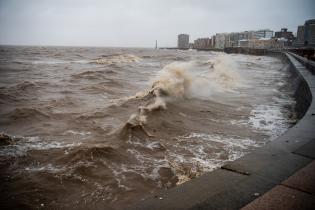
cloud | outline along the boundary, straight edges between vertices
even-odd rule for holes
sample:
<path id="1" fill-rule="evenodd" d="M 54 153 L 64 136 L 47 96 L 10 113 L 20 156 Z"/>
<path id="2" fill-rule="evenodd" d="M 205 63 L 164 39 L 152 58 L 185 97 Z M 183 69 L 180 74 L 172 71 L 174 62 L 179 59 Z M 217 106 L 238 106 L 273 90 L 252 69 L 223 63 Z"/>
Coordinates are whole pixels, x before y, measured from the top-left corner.
<path id="1" fill-rule="evenodd" d="M 303 24 L 306 19 L 314 18 L 315 3 L 311 0 L 282 0 L 278 1 L 268 0 L 263 1 L 245 0 L 230 1 L 226 0 L 92 0 L 88 1 L 78 0 L 63 1 L 59 0 L 50 1 L 46 0 L 0 0 L 0 44 L 50 45 L 110 46 L 143 47 L 153 47 L 157 38 L 159 44 L 165 46 L 175 46 L 177 33 L 189 33 L 192 39 L 212 35 L 218 32 L 227 32 L 266 28 L 277 30 L 284 26 L 295 32 L 298 24 Z"/>

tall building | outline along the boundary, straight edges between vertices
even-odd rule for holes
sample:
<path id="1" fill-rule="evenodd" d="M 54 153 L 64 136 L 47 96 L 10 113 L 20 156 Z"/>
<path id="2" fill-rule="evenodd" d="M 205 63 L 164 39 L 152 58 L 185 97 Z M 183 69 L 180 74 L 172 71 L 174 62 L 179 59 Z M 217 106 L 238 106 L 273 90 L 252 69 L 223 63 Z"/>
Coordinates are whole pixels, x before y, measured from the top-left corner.
<path id="1" fill-rule="evenodd" d="M 286 28 L 281 28 L 281 31 L 275 32 L 275 38 L 283 38 L 287 40 L 286 42 L 286 46 L 291 46 L 294 40 L 294 37 L 293 32 L 288 31 L 288 29 Z"/>
<path id="2" fill-rule="evenodd" d="M 178 37 L 178 43 L 177 47 L 180 49 L 189 49 L 189 35 L 187 34 L 179 34 Z"/>
<path id="3" fill-rule="evenodd" d="M 296 45 L 299 46 L 303 46 L 304 44 L 304 34 L 305 26 L 303 25 L 299 25 L 301 26 L 298 26 L 297 32 Z"/>
<path id="4" fill-rule="evenodd" d="M 304 45 L 307 46 L 311 47 L 315 47 L 315 19 L 310 19 L 305 22 L 304 29 Z"/>

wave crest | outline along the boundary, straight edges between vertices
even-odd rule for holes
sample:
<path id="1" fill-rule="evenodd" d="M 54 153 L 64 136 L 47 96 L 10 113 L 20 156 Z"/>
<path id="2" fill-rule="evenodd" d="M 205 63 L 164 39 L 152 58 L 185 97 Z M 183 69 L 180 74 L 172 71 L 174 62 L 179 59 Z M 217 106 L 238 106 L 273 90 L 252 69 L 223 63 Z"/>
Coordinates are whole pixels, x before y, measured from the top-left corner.
<path id="1" fill-rule="evenodd" d="M 195 98 L 205 100 L 206 99 L 212 100 L 214 95 L 226 91 L 230 91 L 237 87 L 241 83 L 239 75 L 233 69 L 234 63 L 224 56 L 219 56 L 214 60 L 201 63 L 191 62 L 187 62 L 183 63 L 175 62 L 165 66 L 159 73 L 153 82 L 150 90 L 146 92 L 137 95 L 132 98 L 137 98 L 143 102 L 146 101 L 146 105 L 138 106 L 138 109 L 136 113 L 131 114 L 124 127 L 122 133 L 124 135 L 131 133 L 125 131 L 139 129 L 143 131 L 147 136 L 151 137 L 153 136 L 145 127 L 148 121 L 147 119 L 152 112 L 158 110 L 167 110 L 167 102 L 176 102 L 182 100 Z"/>

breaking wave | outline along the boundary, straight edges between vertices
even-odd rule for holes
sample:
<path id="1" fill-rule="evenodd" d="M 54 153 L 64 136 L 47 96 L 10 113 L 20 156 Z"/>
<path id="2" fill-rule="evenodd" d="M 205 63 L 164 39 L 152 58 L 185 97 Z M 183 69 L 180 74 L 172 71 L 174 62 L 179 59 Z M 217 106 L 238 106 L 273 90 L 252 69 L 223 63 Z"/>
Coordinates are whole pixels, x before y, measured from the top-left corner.
<path id="1" fill-rule="evenodd" d="M 152 87 L 149 91 L 141 92 L 136 95 L 136 98 L 142 98 L 146 100 L 146 105 L 142 105 L 138 107 L 137 112 L 131 115 L 126 124 L 126 128 L 133 128 L 137 127 L 143 130 L 147 135 L 152 137 L 153 135 L 146 130 L 144 126 L 147 122 L 148 115 L 155 110 L 163 110 L 167 109 L 167 103 L 179 101 L 187 99 L 194 99 L 209 100 L 214 99 L 214 96 L 220 93 L 229 92 L 238 87 L 241 86 L 242 82 L 238 73 L 234 70 L 236 65 L 236 64 L 222 56 L 220 56 L 212 60 L 201 63 L 191 62 L 175 62 L 165 66 L 158 74 L 152 83 Z M 205 65 L 208 68 L 204 68 Z"/>

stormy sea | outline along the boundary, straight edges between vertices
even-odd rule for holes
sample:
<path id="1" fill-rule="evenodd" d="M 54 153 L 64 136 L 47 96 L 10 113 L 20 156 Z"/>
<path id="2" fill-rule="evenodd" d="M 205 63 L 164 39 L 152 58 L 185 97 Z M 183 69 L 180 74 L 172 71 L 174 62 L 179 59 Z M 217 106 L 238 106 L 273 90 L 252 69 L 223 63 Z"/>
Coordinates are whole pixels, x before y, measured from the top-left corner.
<path id="1" fill-rule="evenodd" d="M 198 177 L 219 167 L 228 161 L 233 161 L 275 139 L 296 122 L 294 88 L 295 77 L 289 70 L 289 65 L 276 57 L 227 54 L 220 52 L 201 52 L 193 50 L 163 50 L 128 48 L 50 47 L 32 47 L 0 46 L 0 130 L 1 134 L 0 151 L 0 207 L 10 209 L 124 209 L 138 201 L 161 190 L 171 188 Z"/>

